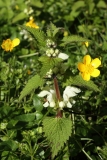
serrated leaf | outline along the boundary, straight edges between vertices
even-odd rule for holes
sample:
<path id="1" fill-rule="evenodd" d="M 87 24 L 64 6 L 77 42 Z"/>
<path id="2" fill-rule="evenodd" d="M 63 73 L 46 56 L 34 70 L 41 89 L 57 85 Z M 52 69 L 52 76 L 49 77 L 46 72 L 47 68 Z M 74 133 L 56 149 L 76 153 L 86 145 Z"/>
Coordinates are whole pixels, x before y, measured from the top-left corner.
<path id="1" fill-rule="evenodd" d="M 21 27 L 29 32 L 38 42 L 40 46 L 45 46 L 46 44 L 45 38 L 46 39 L 44 32 L 39 29 L 32 28 L 32 27 L 25 26 L 21 26 Z"/>
<path id="2" fill-rule="evenodd" d="M 47 36 L 50 37 L 54 37 L 58 32 L 60 28 L 58 28 L 52 23 L 50 23 L 50 25 L 48 29 L 47 30 Z"/>
<path id="3" fill-rule="evenodd" d="M 94 82 L 90 80 L 91 81 L 87 81 L 83 80 L 83 78 L 79 75 L 72 78 L 71 76 L 66 82 L 66 83 L 63 84 L 63 86 L 71 85 L 82 86 L 83 86 L 91 90 L 93 90 L 97 92 L 98 91 L 99 92 L 100 91 L 97 85 L 95 84 L 94 83 Z"/>
<path id="4" fill-rule="evenodd" d="M 52 154 L 52 158 L 54 158 L 58 153 L 64 145 L 69 138 L 69 137 L 71 134 L 72 124 L 71 120 L 70 120 L 66 118 L 60 118 L 58 117 L 54 118 L 50 117 L 46 117 L 43 121 L 43 129 L 45 133 L 45 135 L 47 138 L 47 139 L 49 142 L 51 148 Z"/>
<path id="5" fill-rule="evenodd" d="M 73 36 L 66 36 L 62 39 L 63 43 L 61 43 L 61 46 L 63 46 L 69 43 L 76 42 L 87 42 L 85 41 L 89 42 L 91 41 L 87 39 L 76 35 L 71 35 Z"/>
<path id="6" fill-rule="evenodd" d="M 19 101 L 25 97 L 26 95 L 30 94 L 30 93 L 32 90 L 37 88 L 43 84 L 43 80 L 41 79 L 39 75 L 36 75 L 34 76 L 29 80 L 24 89 L 23 89 L 19 98 Z"/>
<path id="7" fill-rule="evenodd" d="M 39 59 L 39 60 L 42 64 L 42 66 L 40 74 L 42 76 L 46 75 L 47 72 L 55 66 L 57 66 L 58 63 L 62 61 L 60 58 L 53 58 L 45 56 L 41 56 Z"/>

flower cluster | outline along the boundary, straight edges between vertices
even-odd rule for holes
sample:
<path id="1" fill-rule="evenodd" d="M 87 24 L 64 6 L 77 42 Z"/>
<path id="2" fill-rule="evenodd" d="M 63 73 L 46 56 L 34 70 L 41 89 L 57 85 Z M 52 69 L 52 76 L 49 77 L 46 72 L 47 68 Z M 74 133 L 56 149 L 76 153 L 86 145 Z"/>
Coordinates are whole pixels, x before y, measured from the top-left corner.
<path id="1" fill-rule="evenodd" d="M 51 47 L 55 48 L 56 46 L 55 42 L 51 41 L 53 40 L 47 39 L 47 44 L 46 42 L 47 47 L 51 48 Z"/>
<path id="2" fill-rule="evenodd" d="M 60 58 L 64 60 L 68 59 L 69 56 L 67 54 L 63 53 L 62 53 L 57 49 L 50 48 L 46 50 L 46 55 L 49 57 L 56 57 Z"/>
<path id="3" fill-rule="evenodd" d="M 96 77 L 100 75 L 100 72 L 97 68 L 101 65 L 101 61 L 97 58 L 96 58 L 91 61 L 91 59 L 90 55 L 86 55 L 85 57 L 84 55 L 83 62 L 84 63 L 78 63 L 78 68 L 81 74 L 83 79 L 87 81 L 89 81 L 91 76 L 94 77 Z"/>
<path id="4" fill-rule="evenodd" d="M 8 52 L 9 50 L 11 52 L 15 46 L 16 47 L 18 44 L 19 46 L 20 40 L 17 38 L 16 38 L 13 40 L 9 39 L 5 40 L 3 40 L 3 42 L 1 46 L 4 50 Z"/>
<path id="5" fill-rule="evenodd" d="M 34 24 L 34 18 L 32 17 L 30 17 L 29 22 L 26 23 L 26 26 L 33 28 L 39 29 L 37 28 L 39 28 L 38 24 L 37 26 L 35 22 Z"/>
<path id="6" fill-rule="evenodd" d="M 25 14 L 29 15 L 33 13 L 35 11 L 31 8 L 33 7 L 28 7 L 30 8 L 25 8 L 24 11 Z"/>
<path id="7" fill-rule="evenodd" d="M 46 74 L 47 79 L 48 78 L 51 78 L 53 74 L 53 72 L 51 68 Z"/>
<path id="8" fill-rule="evenodd" d="M 80 93 L 81 91 L 81 90 L 75 87 L 67 86 L 64 91 L 63 94 L 63 99 L 62 101 L 58 101 L 56 97 L 56 94 L 54 90 L 50 89 L 50 91 L 45 90 L 41 91 L 38 95 L 40 97 L 45 97 L 46 95 L 46 101 L 43 105 L 44 107 L 48 107 L 49 106 L 54 108 L 58 108 L 57 107 L 61 109 L 63 109 L 65 107 L 72 108 L 72 105 L 76 102 L 71 98 L 77 95 L 77 93 Z"/>
<path id="9" fill-rule="evenodd" d="M 57 44 L 56 46 L 55 42 L 51 41 L 53 40 L 47 39 L 47 43 L 46 44 L 48 48 L 46 51 L 46 55 L 49 57 L 51 57 L 56 58 L 56 57 L 60 58 L 64 60 L 67 60 L 69 56 L 67 54 L 63 53 L 60 52 L 59 49 L 56 48 Z"/>

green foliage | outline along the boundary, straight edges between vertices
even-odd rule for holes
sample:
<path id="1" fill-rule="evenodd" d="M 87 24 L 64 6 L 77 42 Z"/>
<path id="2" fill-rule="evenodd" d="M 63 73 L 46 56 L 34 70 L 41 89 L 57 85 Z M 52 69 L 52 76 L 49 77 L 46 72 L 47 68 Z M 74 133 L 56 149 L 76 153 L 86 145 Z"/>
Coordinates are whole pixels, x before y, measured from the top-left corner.
<path id="1" fill-rule="evenodd" d="M 29 122 L 34 120 L 35 118 L 35 113 L 27 113 L 29 114 L 25 114 L 18 116 L 15 117 L 15 120 L 26 122 Z"/>
<path id="2" fill-rule="evenodd" d="M 39 75 L 36 75 L 34 76 L 29 80 L 24 89 L 23 89 L 19 98 L 19 101 L 25 97 L 26 95 L 30 94 L 31 91 L 36 89 L 42 85 L 43 85 L 43 81 L 41 79 Z"/>
<path id="3" fill-rule="evenodd" d="M 85 41 L 90 42 L 87 38 L 85 38 L 75 35 L 71 35 L 73 36 L 67 36 L 62 39 L 63 43 L 61 43 L 61 46 L 64 46 L 70 43 L 70 44 L 74 42 L 87 42 Z"/>
<path id="4" fill-rule="evenodd" d="M 51 38 L 55 37 L 55 36 L 58 32 L 60 28 L 57 28 L 53 23 L 49 23 L 51 24 L 48 26 L 47 32 L 47 36 Z"/>
<path id="5" fill-rule="evenodd" d="M 39 58 L 39 60 L 42 64 L 42 65 L 40 73 L 41 76 L 45 76 L 47 72 L 51 69 L 52 69 L 59 64 L 62 60 L 59 58 L 53 58 L 45 56 L 43 56 Z"/>
<path id="6" fill-rule="evenodd" d="M 72 127 L 72 123 L 71 120 L 70 120 L 66 118 L 57 118 L 59 117 L 54 118 L 50 117 L 46 117 L 45 119 L 44 117 L 43 124 L 43 129 L 45 133 L 45 137 L 46 135 L 48 142 L 49 140 L 49 145 L 51 146 L 52 156 L 53 159 L 58 153 L 64 145 L 69 138 L 69 137 L 71 134 Z"/>
<path id="7" fill-rule="evenodd" d="M 63 86 L 70 85 L 74 85 L 82 87 L 81 86 L 88 88 L 86 89 L 88 89 L 98 92 L 100 91 L 97 85 L 95 84 L 94 83 L 94 82 L 90 80 L 91 81 L 87 81 L 83 80 L 81 76 L 79 75 L 77 76 L 76 76 L 73 78 L 71 77 L 68 79 L 67 80 L 63 85 Z"/>
<path id="8" fill-rule="evenodd" d="M 46 36 L 45 36 L 44 32 L 38 29 L 33 28 L 25 26 L 21 26 L 22 28 L 26 30 L 36 39 L 39 44 L 37 45 L 45 47 L 44 46 L 46 45 L 46 41 L 45 40 Z"/>
<path id="9" fill-rule="evenodd" d="M 22 12 L 17 15 L 12 19 L 12 23 L 17 23 L 19 21 L 24 19 L 25 17 L 26 19 L 26 14 Z"/>
<path id="10" fill-rule="evenodd" d="M 48 160 L 52 159 L 51 157 L 56 160 L 81 159 L 100 160 L 107 160 L 107 135 L 106 131 L 107 121 L 107 73 L 106 75 L 107 67 L 107 5 L 106 0 L 57 0 L 59 1 L 51 0 L 35 0 L 8 0 L 0 0 L 0 47 L 3 41 L 2 40 L 19 38 L 21 43 L 10 52 L 3 51 L 2 46 L 0 49 L 0 160 Z M 44 89 L 54 89 L 54 85 L 53 77 L 48 77 L 47 72 L 51 69 L 57 79 L 62 101 L 64 88 L 68 86 L 79 86 L 81 93 L 76 97 L 69 98 L 69 102 L 74 99 L 76 104 L 72 104 L 72 108 L 63 108 L 63 118 L 54 118 L 58 111 L 51 107 L 46 108 L 42 105 L 46 102 L 50 95 L 48 95 L 42 98 L 38 97 L 38 93 Z M 98 57 L 101 61 L 100 72 L 101 76 L 94 78 L 87 82 L 83 80 L 81 76 L 78 76 L 77 63 L 81 61 L 86 54 L 90 55 L 93 59 Z M 59 59 L 57 55 L 48 57 L 46 54 L 48 49 L 57 50 L 61 53 L 69 54 L 69 58 L 65 60 Z M 25 25 L 32 16 L 34 21 L 39 27 L 39 29 L 31 28 Z M 89 42 L 89 46 L 87 47 L 81 42 Z M 58 106 L 59 102 L 56 98 L 55 100 Z M 31 97 L 26 95 L 31 94 Z"/>

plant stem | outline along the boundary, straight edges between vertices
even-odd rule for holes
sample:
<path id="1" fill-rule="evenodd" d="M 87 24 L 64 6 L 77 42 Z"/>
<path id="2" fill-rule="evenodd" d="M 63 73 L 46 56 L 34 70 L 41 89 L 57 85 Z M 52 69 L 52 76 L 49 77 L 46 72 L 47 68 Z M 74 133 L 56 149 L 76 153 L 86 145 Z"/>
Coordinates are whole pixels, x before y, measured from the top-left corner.
<path id="1" fill-rule="evenodd" d="M 58 78 L 54 77 L 54 85 L 56 93 L 56 96 L 59 101 L 60 101 L 61 98 L 60 93 L 60 92 L 57 79 Z"/>

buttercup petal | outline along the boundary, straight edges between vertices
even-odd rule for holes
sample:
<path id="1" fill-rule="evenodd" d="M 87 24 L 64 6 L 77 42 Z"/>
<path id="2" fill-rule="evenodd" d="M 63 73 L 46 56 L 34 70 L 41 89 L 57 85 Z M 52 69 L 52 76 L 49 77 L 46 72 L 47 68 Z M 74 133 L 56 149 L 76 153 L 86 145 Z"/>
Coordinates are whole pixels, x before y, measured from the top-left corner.
<path id="1" fill-rule="evenodd" d="M 84 55 L 83 62 L 86 66 L 87 65 L 91 63 L 91 59 L 90 55 L 86 55 L 85 57 Z"/>
<path id="2" fill-rule="evenodd" d="M 96 59 L 92 60 L 91 64 L 94 68 L 98 68 L 101 64 L 101 62 L 98 58 L 94 58 Z"/>
<path id="3" fill-rule="evenodd" d="M 89 46 L 89 42 L 87 41 L 85 42 L 84 42 L 87 48 Z"/>
<path id="4" fill-rule="evenodd" d="M 80 72 L 84 72 L 86 68 L 84 64 L 82 63 L 78 63 L 78 69 Z"/>
<path id="5" fill-rule="evenodd" d="M 81 74 L 83 79 L 87 81 L 91 80 L 90 79 L 90 74 L 85 72 Z"/>
<path id="6" fill-rule="evenodd" d="M 91 74 L 92 77 L 96 77 L 100 75 L 100 71 L 98 69 L 94 69 L 94 70 Z"/>
<path id="7" fill-rule="evenodd" d="M 14 47 L 18 45 L 19 45 L 20 41 L 18 38 L 16 38 L 12 41 L 13 47 Z"/>

